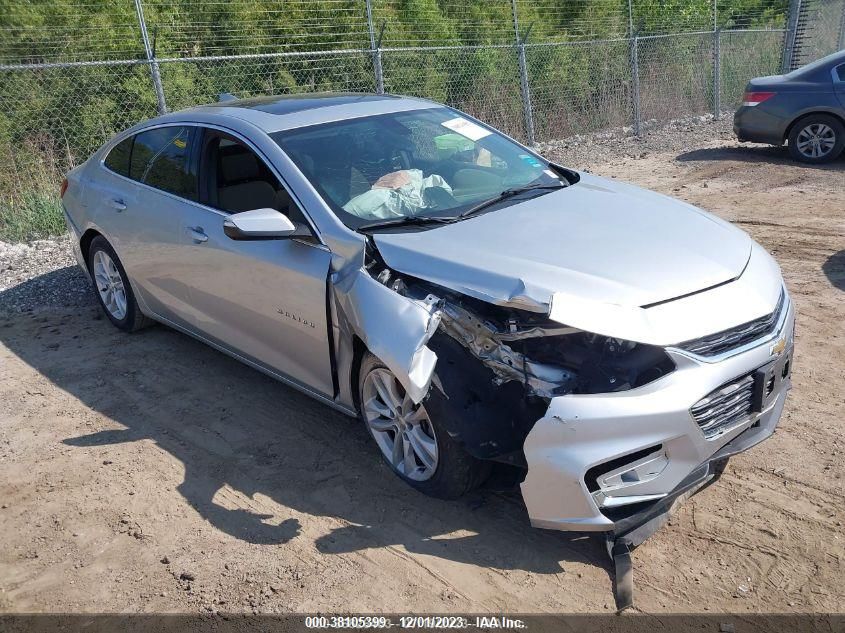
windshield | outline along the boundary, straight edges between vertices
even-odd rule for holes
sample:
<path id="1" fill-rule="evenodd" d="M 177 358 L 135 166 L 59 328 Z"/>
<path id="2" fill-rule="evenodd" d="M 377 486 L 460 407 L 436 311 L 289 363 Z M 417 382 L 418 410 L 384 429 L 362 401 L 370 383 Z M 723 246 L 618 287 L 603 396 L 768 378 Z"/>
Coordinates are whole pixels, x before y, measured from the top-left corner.
<path id="1" fill-rule="evenodd" d="M 312 183 L 342 221 L 353 230 L 375 222 L 406 218 L 453 218 L 481 203 L 501 195 L 503 191 L 533 185 L 552 185 L 561 182 L 561 177 L 549 168 L 549 164 L 495 131 L 474 122 L 447 108 L 432 108 L 335 122 L 280 132 L 271 135 Z M 502 198 L 502 205 L 516 202 L 508 198 Z"/>

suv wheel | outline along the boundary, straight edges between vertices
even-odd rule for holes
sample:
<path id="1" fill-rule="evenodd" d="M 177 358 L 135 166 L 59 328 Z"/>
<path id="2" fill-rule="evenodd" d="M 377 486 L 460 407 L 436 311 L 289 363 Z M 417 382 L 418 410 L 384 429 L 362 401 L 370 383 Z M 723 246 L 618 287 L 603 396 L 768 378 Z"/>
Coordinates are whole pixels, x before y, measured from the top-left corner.
<path id="1" fill-rule="evenodd" d="M 800 120 L 792 127 L 788 139 L 788 149 L 793 158 L 803 162 L 817 164 L 829 162 L 837 158 L 842 152 L 845 142 L 845 127 L 840 120 L 830 115 L 818 114 L 807 116 Z"/>
<path id="2" fill-rule="evenodd" d="M 104 237 L 98 235 L 91 243 L 88 254 L 88 265 L 97 298 L 105 314 L 114 325 L 120 329 L 129 332 L 135 331 L 152 324 L 152 321 L 141 313 L 125 271 L 115 251 Z"/>
<path id="3" fill-rule="evenodd" d="M 360 415 L 368 431 L 375 441 L 384 459 L 395 473 L 413 487 L 430 496 L 446 499 L 457 498 L 481 484 L 490 472 L 490 463 L 473 458 L 451 437 L 444 426 L 426 410 L 425 402 L 415 405 L 407 396 L 403 388 L 392 372 L 376 357 L 368 352 L 360 365 L 358 390 Z M 433 389 L 430 397 L 439 397 L 439 393 Z"/>

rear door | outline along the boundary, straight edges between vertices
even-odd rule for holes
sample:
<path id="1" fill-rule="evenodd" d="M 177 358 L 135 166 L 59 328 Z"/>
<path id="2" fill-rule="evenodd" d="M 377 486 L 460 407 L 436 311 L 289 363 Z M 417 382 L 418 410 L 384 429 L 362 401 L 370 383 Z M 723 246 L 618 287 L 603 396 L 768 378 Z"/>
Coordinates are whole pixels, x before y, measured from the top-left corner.
<path id="1" fill-rule="evenodd" d="M 107 155 L 102 166 L 105 185 L 97 199 L 102 208 L 98 219 L 116 250 L 131 280 L 133 289 L 143 303 L 153 312 L 183 326 L 188 324 L 190 316 L 186 286 L 173 274 L 175 262 L 180 258 L 179 217 L 184 208 L 197 201 L 198 189 L 195 146 L 196 127 L 182 124 L 169 124 L 144 130 L 116 145 Z"/>
<path id="2" fill-rule="evenodd" d="M 130 136 L 110 148 L 102 162 L 91 165 L 91 173 L 86 175 L 86 189 L 89 193 L 80 200 L 91 206 L 89 214 L 98 229 L 103 232 L 125 265 L 124 245 L 132 240 L 127 228 L 132 224 L 132 209 L 136 209 L 137 184 L 128 179 L 131 151 L 135 136 Z"/>
<path id="3" fill-rule="evenodd" d="M 258 208 L 275 208 L 295 222 L 304 223 L 305 218 L 296 203 L 263 157 L 243 139 L 212 129 L 203 131 L 200 155 L 200 203 L 184 211 L 181 216 L 182 255 L 174 276 L 187 286 L 196 329 L 205 336 L 244 357 L 325 395 L 334 395 L 329 352 L 327 318 L 327 280 L 331 253 L 315 239 L 234 240 L 224 235 L 223 222 L 231 214 Z"/>
<path id="4" fill-rule="evenodd" d="M 135 199 L 122 214 L 126 223 L 123 251 L 120 255 L 142 298 L 151 310 L 183 326 L 188 325 L 191 318 L 191 309 L 187 299 L 187 288 L 177 275 L 177 263 L 181 258 L 180 219 L 185 210 L 194 204 L 198 196 L 198 188 L 195 151 L 196 128 L 188 125 L 168 125 L 140 132 L 135 137 L 130 160 L 129 178 L 137 183 Z"/>

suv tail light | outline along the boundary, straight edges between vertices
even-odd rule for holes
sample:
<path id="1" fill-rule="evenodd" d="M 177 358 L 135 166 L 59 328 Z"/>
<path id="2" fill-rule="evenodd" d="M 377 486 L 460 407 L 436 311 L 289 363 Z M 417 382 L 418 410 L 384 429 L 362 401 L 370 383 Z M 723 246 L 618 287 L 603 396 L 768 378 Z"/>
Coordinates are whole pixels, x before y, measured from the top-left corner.
<path id="1" fill-rule="evenodd" d="M 743 106 L 755 106 L 775 96 L 776 92 L 745 92 L 743 100 Z"/>
<path id="2" fill-rule="evenodd" d="M 60 196 L 62 199 L 64 195 L 67 190 L 68 186 L 68 182 L 67 178 L 64 178 L 61 185 L 60 190 Z"/>

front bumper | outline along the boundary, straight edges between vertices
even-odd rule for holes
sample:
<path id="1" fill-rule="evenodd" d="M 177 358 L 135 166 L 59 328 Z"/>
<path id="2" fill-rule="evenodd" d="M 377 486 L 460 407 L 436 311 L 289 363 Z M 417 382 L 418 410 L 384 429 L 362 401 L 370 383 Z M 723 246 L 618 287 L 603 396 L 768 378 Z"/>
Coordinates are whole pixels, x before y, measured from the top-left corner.
<path id="1" fill-rule="evenodd" d="M 775 332 L 746 350 L 718 360 L 700 358 L 679 350 L 667 350 L 677 367 L 673 373 L 640 388 L 624 392 L 593 395 L 570 395 L 553 398 L 545 416 L 534 425 L 523 446 L 529 469 L 521 488 L 532 526 L 560 530 L 625 532 L 652 518 L 655 508 L 669 507 L 671 501 L 712 477 L 712 462 L 747 449 L 772 435 L 780 418 L 791 382 L 788 375 L 778 382 L 764 409 L 708 440 L 689 411 L 692 405 L 724 384 L 761 368 L 773 359 L 773 343 L 785 339 L 786 348 L 781 355 L 791 354 L 794 335 L 794 306 L 790 301 Z M 603 488 L 595 485 L 595 473 L 626 472 Z M 637 463 L 644 464 L 638 471 L 624 471 Z"/>

